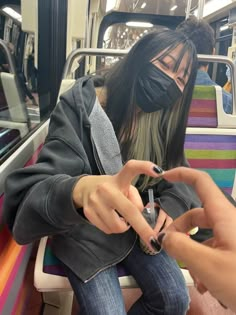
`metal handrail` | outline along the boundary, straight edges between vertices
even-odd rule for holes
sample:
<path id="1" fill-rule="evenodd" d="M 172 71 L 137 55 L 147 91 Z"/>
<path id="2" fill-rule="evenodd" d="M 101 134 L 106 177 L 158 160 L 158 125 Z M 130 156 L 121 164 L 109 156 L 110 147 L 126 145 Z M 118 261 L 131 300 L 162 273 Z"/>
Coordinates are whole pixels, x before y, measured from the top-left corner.
<path id="1" fill-rule="evenodd" d="M 1 39 L 0 40 L 0 49 L 2 48 L 7 58 L 7 60 L 9 67 L 9 72 L 13 74 L 16 74 L 16 68 L 14 60 L 6 43 Z"/>
<path id="2" fill-rule="evenodd" d="M 69 74 L 71 70 L 72 65 L 75 59 L 79 56 L 78 63 L 79 63 L 84 56 L 123 56 L 127 54 L 129 50 L 106 49 L 96 48 L 90 48 L 82 49 L 84 48 L 80 48 L 71 52 L 71 53 L 68 57 L 64 67 L 63 76 L 62 74 L 62 79 L 65 79 Z M 236 98 L 236 92 L 235 88 L 236 82 L 236 69 L 232 60 L 225 56 L 217 55 L 208 55 L 198 54 L 198 60 L 201 61 L 209 62 L 214 63 L 214 62 L 219 63 L 223 63 L 228 65 L 230 69 L 232 75 L 231 76 L 232 94 L 234 102 L 235 104 Z M 234 111 L 234 106 L 233 109 Z"/>
<path id="3" fill-rule="evenodd" d="M 128 52 L 128 50 L 107 49 L 96 48 L 80 48 L 71 52 L 66 61 L 63 72 L 62 79 L 65 79 L 69 74 L 71 70 L 72 65 L 75 59 L 79 56 L 81 56 L 81 58 L 79 58 L 78 63 L 79 63 L 84 56 L 117 56 L 117 57 L 126 55 Z"/>
<path id="4" fill-rule="evenodd" d="M 217 55 L 206 55 L 198 54 L 198 60 L 201 61 L 212 62 L 212 63 L 216 62 L 219 63 L 223 63 L 229 66 L 231 74 L 232 97 L 233 101 L 233 114 L 236 114 L 236 110 L 235 106 L 236 100 L 236 86 L 235 88 L 236 82 L 236 68 L 233 61 L 229 58 L 225 56 Z"/>

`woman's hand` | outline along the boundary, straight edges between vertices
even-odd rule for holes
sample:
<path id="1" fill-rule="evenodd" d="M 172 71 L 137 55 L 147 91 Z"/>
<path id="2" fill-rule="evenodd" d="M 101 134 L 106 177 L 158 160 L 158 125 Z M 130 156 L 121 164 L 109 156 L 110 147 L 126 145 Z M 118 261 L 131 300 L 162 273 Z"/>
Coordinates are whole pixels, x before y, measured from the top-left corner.
<path id="1" fill-rule="evenodd" d="M 173 221 L 173 219 L 169 216 L 168 216 L 164 210 L 160 209 L 155 228 L 154 229 L 156 235 L 160 232 L 164 232 Z"/>
<path id="2" fill-rule="evenodd" d="M 158 238 L 164 249 L 172 256 L 178 260 L 184 262 L 197 283 L 202 294 L 207 289 L 215 297 L 225 305 L 236 311 L 236 301 L 235 297 L 236 287 L 236 209 L 225 197 L 209 176 L 205 173 L 193 169 L 180 167 L 166 172 L 163 176 L 168 181 L 184 182 L 193 186 L 198 194 L 203 204 L 203 208 L 195 209 L 189 211 L 174 221 L 164 234 L 161 233 Z M 185 233 L 197 226 L 204 228 L 213 228 L 214 238 L 205 244 L 198 243 L 190 239 Z"/>
<path id="3" fill-rule="evenodd" d="M 131 183 L 134 178 L 140 174 L 145 174 L 156 178 L 158 175 L 154 170 L 155 165 L 152 162 L 131 160 L 124 166 L 120 172 L 113 176 L 104 175 L 94 176 L 85 176 L 80 179 L 75 186 L 72 195 L 76 207 L 83 207 L 84 214 L 87 219 L 98 228 L 107 234 L 114 233 L 121 233 L 127 231 L 131 225 L 149 247 L 153 249 L 150 244 L 150 240 L 156 238 L 156 235 L 143 217 L 141 213 L 144 207 L 138 191 Z"/>
<path id="4" fill-rule="evenodd" d="M 163 232 L 164 232 L 173 221 L 173 219 L 169 216 L 167 215 L 165 211 L 161 209 L 157 203 L 154 203 L 154 208 L 159 209 L 158 215 L 157 218 L 155 228 L 154 226 L 155 235 L 158 235 L 158 233 Z M 147 203 L 145 206 L 145 208 L 150 208 L 150 203 Z"/>

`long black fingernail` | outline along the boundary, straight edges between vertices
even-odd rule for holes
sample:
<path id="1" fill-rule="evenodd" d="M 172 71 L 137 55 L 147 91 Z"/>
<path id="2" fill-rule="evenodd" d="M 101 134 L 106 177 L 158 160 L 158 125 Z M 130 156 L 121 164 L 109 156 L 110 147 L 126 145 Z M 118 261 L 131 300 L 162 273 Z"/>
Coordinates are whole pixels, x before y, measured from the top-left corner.
<path id="1" fill-rule="evenodd" d="M 163 238 L 165 237 L 165 233 L 160 233 L 157 238 L 158 241 L 161 246 L 162 244 Z"/>
<path id="2" fill-rule="evenodd" d="M 158 252 L 161 250 L 161 247 L 158 243 L 156 239 L 152 238 L 151 237 L 150 243 L 154 250 Z"/>
<path id="3" fill-rule="evenodd" d="M 156 172 L 158 174 L 162 174 L 164 172 L 162 168 L 156 165 L 153 167 L 154 172 Z"/>

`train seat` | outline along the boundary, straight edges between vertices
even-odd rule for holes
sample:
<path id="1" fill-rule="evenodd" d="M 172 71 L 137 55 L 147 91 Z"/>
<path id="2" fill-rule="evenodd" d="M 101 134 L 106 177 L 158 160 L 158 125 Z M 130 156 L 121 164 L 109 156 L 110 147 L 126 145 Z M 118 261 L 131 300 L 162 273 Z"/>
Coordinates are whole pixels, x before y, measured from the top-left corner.
<path id="1" fill-rule="evenodd" d="M 222 88 L 219 86 L 203 86 L 199 85 L 194 87 L 193 97 L 188 120 L 188 127 L 193 127 L 216 128 L 231 128 L 236 129 L 236 122 L 235 115 L 228 114 L 224 112 L 223 105 L 223 97 Z"/>
<path id="2" fill-rule="evenodd" d="M 188 126 L 185 139 L 185 153 L 191 167 L 205 171 L 211 176 L 218 186 L 228 193 L 233 195 L 235 178 L 236 160 L 236 147 L 235 143 L 236 139 L 236 128 L 222 128 L 222 123 L 227 115 L 232 125 L 236 126 L 236 117 L 232 115 L 228 115 L 223 111 L 222 96 L 222 88 L 219 86 L 195 86 L 188 120 Z"/>
<path id="3" fill-rule="evenodd" d="M 206 171 L 213 179 L 219 187 L 231 195 L 234 195 L 235 185 L 236 153 L 236 116 L 226 114 L 223 109 L 222 99 L 222 88 L 219 86 L 195 86 L 188 120 L 188 125 L 185 140 L 185 155 L 191 167 L 194 168 Z M 223 128 L 225 117 L 228 118 L 229 128 Z"/>
<path id="4" fill-rule="evenodd" d="M 188 127 L 209 127 L 216 128 L 218 124 L 217 115 L 217 102 L 222 102 L 222 95 L 221 98 L 219 94 L 220 93 L 216 94 L 216 87 L 219 91 L 218 87 L 212 86 L 203 86 L 199 85 L 194 87 L 193 97 L 190 109 L 188 120 Z M 218 94 L 218 100 L 216 99 Z"/>
<path id="5" fill-rule="evenodd" d="M 235 181 L 236 159 L 236 129 L 220 129 L 220 134 L 218 129 L 205 129 L 201 130 L 200 128 L 188 128 L 185 140 L 185 153 L 191 167 L 194 168 L 206 171 L 213 179 L 218 186 L 235 198 Z"/>
<path id="6" fill-rule="evenodd" d="M 0 291 L 0 314 L 4 315 L 11 314 L 14 310 L 14 314 L 25 306 L 23 297 L 28 294 L 27 289 L 23 285 L 25 277 L 25 274 L 32 250 L 32 244 L 28 245 L 20 246 L 15 242 L 5 224 L 3 224 L 1 217 L 1 209 L 0 212 L 0 268 L 1 272 Z M 19 291 L 22 299 L 21 305 L 19 307 Z M 0 205 L 2 205 L 3 197 L 2 195 L 0 198 Z"/>

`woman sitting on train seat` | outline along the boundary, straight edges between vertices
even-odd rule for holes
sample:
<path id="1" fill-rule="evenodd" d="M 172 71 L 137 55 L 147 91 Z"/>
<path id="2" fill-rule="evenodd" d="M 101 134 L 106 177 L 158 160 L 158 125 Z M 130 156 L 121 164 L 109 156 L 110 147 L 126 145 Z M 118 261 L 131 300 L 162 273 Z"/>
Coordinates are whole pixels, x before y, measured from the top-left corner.
<path id="1" fill-rule="evenodd" d="M 51 117 L 48 135 L 35 165 L 14 171 L 6 180 L 4 210 L 4 217 L 17 242 L 21 244 L 28 243 L 47 235 L 52 235 L 52 248 L 55 255 L 62 261 L 80 306 L 80 314 L 122 315 L 126 314 L 125 306 L 119 284 L 116 265 L 120 262 L 135 278 L 143 293 L 127 314 L 158 314 L 181 315 L 186 314 L 189 306 L 189 297 L 183 276 L 176 262 L 163 251 L 159 252 L 156 237 L 161 228 L 166 228 L 179 213 L 175 213 L 179 208 L 183 212 L 200 204 L 196 201 L 191 202 L 188 189 L 176 198 L 175 186 L 157 179 L 158 165 L 167 170 L 179 165 L 186 165 L 184 154 L 184 142 L 186 125 L 197 69 L 197 59 L 194 44 L 179 31 L 162 30 L 145 36 L 134 45 L 128 54 L 103 77 L 87 76 L 79 79 L 71 89 L 62 95 Z M 142 215 L 142 211 L 148 202 L 148 190 L 153 187 L 155 201 L 162 204 L 162 194 L 171 199 L 166 213 L 161 208 L 154 230 L 149 226 Z M 153 255 L 146 254 L 140 247 L 137 235 L 141 238 Z"/>

